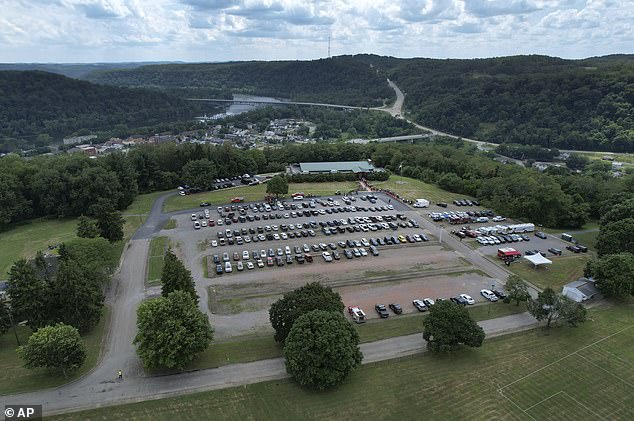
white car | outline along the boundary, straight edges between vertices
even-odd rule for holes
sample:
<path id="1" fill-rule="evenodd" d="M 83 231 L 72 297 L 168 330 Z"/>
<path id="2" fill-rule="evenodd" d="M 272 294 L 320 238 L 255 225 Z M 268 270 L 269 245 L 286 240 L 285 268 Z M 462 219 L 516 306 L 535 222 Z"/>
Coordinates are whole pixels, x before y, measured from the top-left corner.
<path id="1" fill-rule="evenodd" d="M 260 251 L 260 255 L 261 259 L 263 259 L 267 257 L 267 255 L 266 250 L 262 249 Z"/>
<path id="2" fill-rule="evenodd" d="M 388 207 L 387 208 L 390 210 L 394 210 L 394 206 L 390 204 L 386 206 Z"/>
<path id="3" fill-rule="evenodd" d="M 217 240 L 211 240 L 211 246 L 213 247 L 217 247 L 218 245 L 218 244 Z"/>
<path id="4" fill-rule="evenodd" d="M 490 290 L 486 289 L 482 289 L 480 292 L 483 297 L 492 302 L 494 302 L 498 301 L 498 297 Z"/>
<path id="5" fill-rule="evenodd" d="M 322 255 L 323 259 L 327 262 L 331 262 L 334 260 L 329 252 L 323 252 Z"/>
<path id="6" fill-rule="evenodd" d="M 425 298 L 422 300 L 424 304 L 428 307 L 434 306 L 435 302 L 433 299 L 429 298 Z"/>
<path id="7" fill-rule="evenodd" d="M 238 271 L 242 271 L 244 269 L 244 265 L 243 265 L 242 261 L 239 261 L 237 264 L 237 269 Z"/>
<path id="8" fill-rule="evenodd" d="M 246 265 L 247 269 L 251 270 L 254 269 L 255 266 L 254 265 L 250 260 Z"/>
<path id="9" fill-rule="evenodd" d="M 359 248 L 359 253 L 360 251 L 361 256 L 367 256 L 368 254 L 366 249 L 364 248 Z"/>
<path id="10" fill-rule="evenodd" d="M 197 219 L 197 215 L 194 213 L 191 214 L 191 219 L 192 221 L 196 221 Z"/>
<path id="11" fill-rule="evenodd" d="M 291 254 L 291 250 L 289 246 L 286 246 L 285 249 L 285 253 L 286 255 L 290 255 Z"/>
<path id="12" fill-rule="evenodd" d="M 243 251 L 242 256 L 243 260 L 249 260 L 250 256 L 249 257 L 249 252 L 247 251 Z"/>
<path id="13" fill-rule="evenodd" d="M 217 221 L 217 225 L 220 226 L 224 225 L 224 223 L 222 219 L 218 219 Z"/>
<path id="14" fill-rule="evenodd" d="M 467 304 L 471 305 L 475 304 L 475 300 L 470 296 L 466 294 L 460 294 L 460 298 L 461 296 L 467 303 Z"/>
<path id="15" fill-rule="evenodd" d="M 199 228 L 200 230 L 201 226 L 199 222 L 197 221 L 195 221 L 193 225 L 194 229 L 198 230 Z"/>
<path id="16" fill-rule="evenodd" d="M 259 268 L 263 268 L 265 266 L 263 261 L 262 259 L 258 259 L 257 262 L 257 264 Z"/>
<path id="17" fill-rule="evenodd" d="M 370 245 L 369 241 L 365 238 L 362 238 L 361 240 L 361 244 L 365 247 L 369 247 Z"/>
<path id="18" fill-rule="evenodd" d="M 232 266 L 230 262 L 226 262 L 225 265 L 225 273 L 231 273 L 233 269 L 232 270 Z"/>
<path id="19" fill-rule="evenodd" d="M 201 226 L 203 227 L 207 227 L 208 226 L 208 222 L 207 221 L 203 219 L 201 222 Z"/>

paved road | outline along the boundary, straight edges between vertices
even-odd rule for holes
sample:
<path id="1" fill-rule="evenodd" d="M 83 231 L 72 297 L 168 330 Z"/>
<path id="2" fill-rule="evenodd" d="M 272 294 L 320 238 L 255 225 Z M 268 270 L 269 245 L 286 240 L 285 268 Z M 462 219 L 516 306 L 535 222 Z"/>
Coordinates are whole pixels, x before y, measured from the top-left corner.
<path id="1" fill-rule="evenodd" d="M 283 359 L 279 358 L 226 366 L 218 368 L 164 376 L 146 377 L 139 375 L 127 376 L 123 382 L 112 381 L 112 376 L 108 371 L 113 364 L 105 360 L 109 358 L 116 358 L 115 349 L 109 349 L 104 360 L 95 371 L 77 382 L 60 388 L 34 393 L 3 397 L 4 402 L 13 404 L 42 403 L 46 415 L 83 409 L 145 400 L 149 400 L 201 391 L 213 390 L 287 377 Z M 362 344 L 361 349 L 364 355 L 364 364 L 425 352 L 425 343 L 420 334 L 415 334 Z M 529 329 L 536 326 L 535 319 L 526 313 L 480 322 L 488 337 Z M 127 353 L 125 349 L 120 349 L 123 353 Z"/>

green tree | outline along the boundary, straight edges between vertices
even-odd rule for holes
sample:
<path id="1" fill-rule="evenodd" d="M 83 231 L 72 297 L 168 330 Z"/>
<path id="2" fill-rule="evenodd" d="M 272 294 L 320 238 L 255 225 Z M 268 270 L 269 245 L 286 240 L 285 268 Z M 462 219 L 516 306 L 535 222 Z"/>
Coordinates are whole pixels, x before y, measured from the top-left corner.
<path id="1" fill-rule="evenodd" d="M 87 270 L 83 270 L 77 261 L 70 259 L 62 259 L 57 274 L 53 283 L 52 294 L 58 320 L 66 324 L 73 326 L 83 333 L 90 331 L 98 322 L 101 316 L 104 298 L 101 285 L 96 277 Z"/>
<path id="2" fill-rule="evenodd" d="M 618 254 L 606 255 L 597 260 L 593 260 L 587 263 L 586 274 L 593 277 L 596 281 L 597 288 L 606 296 L 623 299 L 634 295 L 634 255 L 630 253 L 620 253 Z"/>
<path id="3" fill-rule="evenodd" d="M 92 208 L 96 218 L 96 224 L 100 231 L 100 235 L 112 243 L 123 239 L 123 228 L 125 221 L 122 217 L 120 212 L 116 211 L 112 203 L 101 198 L 96 205 Z"/>
<path id="4" fill-rule="evenodd" d="M 275 331 L 274 337 L 277 342 L 284 342 L 286 339 L 295 321 L 302 315 L 314 310 L 321 310 L 331 312 L 342 313 L 344 306 L 340 295 L 329 287 L 325 287 L 317 282 L 313 282 L 287 293 L 280 299 L 273 303 L 269 311 L 269 317 L 272 325 Z"/>
<path id="5" fill-rule="evenodd" d="M 591 162 L 588 158 L 582 155 L 573 153 L 566 160 L 566 166 L 572 170 L 582 170 Z"/>
<path id="6" fill-rule="evenodd" d="M 617 221 L 608 223 L 601 226 L 599 234 L 597 238 L 597 252 L 599 256 L 621 253 L 621 252 L 634 253 L 634 217 L 630 217 Z"/>
<path id="7" fill-rule="evenodd" d="M 196 304 L 189 294 L 183 291 L 174 291 L 167 296 L 146 301 L 141 304 L 137 311 L 137 320 L 138 332 L 134 340 L 140 358 L 148 368 L 154 368 L 163 367 L 182 370 L 201 352 L 207 348 L 213 337 L 213 330 L 206 315 L 199 310 Z"/>
<path id="8" fill-rule="evenodd" d="M 601 226 L 605 226 L 611 223 L 620 221 L 628 218 L 632 218 L 634 214 L 634 199 L 629 199 L 622 201 L 620 200 L 616 203 L 608 203 L 612 200 L 607 200 L 609 207 L 603 214 L 602 212 L 601 221 Z"/>
<path id="9" fill-rule="evenodd" d="M 278 196 L 288 194 L 288 188 L 289 190 L 288 182 L 287 178 L 282 175 L 277 175 L 268 180 L 267 185 L 266 192 L 270 194 L 275 194 L 276 197 L 280 197 Z"/>
<path id="10" fill-rule="evenodd" d="M 0 335 L 5 334 L 12 326 L 12 318 L 10 313 L 11 309 L 8 300 L 2 295 L 0 295 Z"/>
<path id="11" fill-rule="evenodd" d="M 540 292 L 539 291 L 537 299 L 528 301 L 528 312 L 532 315 L 539 321 L 546 320 L 546 328 L 550 328 L 552 324 L 561 321 L 566 322 L 569 326 L 574 327 L 585 321 L 586 315 L 586 309 L 579 303 L 577 303 L 567 297 L 556 293 L 552 288 L 547 288 Z"/>
<path id="12" fill-rule="evenodd" d="M 427 343 L 427 348 L 432 351 L 439 352 L 446 352 L 457 348 L 462 344 L 472 347 L 480 347 L 485 337 L 484 331 L 471 317 L 469 313 L 464 306 L 457 305 L 449 301 L 440 301 L 430 308 L 429 315 L 424 319 L 423 326 L 424 326 L 423 337 Z"/>
<path id="13" fill-rule="evenodd" d="M 287 371 L 301 385 L 322 389 L 334 386 L 341 383 L 353 369 L 359 366 L 362 360 L 363 356 L 359 348 L 359 337 L 355 328 L 345 318 L 342 313 L 314 310 L 300 316 L 294 323 L 286 341 L 284 349 Z"/>
<path id="14" fill-rule="evenodd" d="M 183 167 L 183 181 L 187 184 L 193 187 L 209 188 L 213 185 L 213 181 L 217 176 L 217 169 L 214 163 L 207 159 L 191 160 Z"/>
<path id="15" fill-rule="evenodd" d="M 48 324 L 54 319 L 51 313 L 51 290 L 50 285 L 43 280 L 38 278 L 33 268 L 24 258 L 15 262 L 9 272 L 8 285 L 8 294 L 11 300 L 11 304 L 16 323 L 23 321 L 33 330 L 44 326 Z"/>
<path id="16" fill-rule="evenodd" d="M 164 263 L 161 277 L 162 287 L 162 296 L 167 297 L 172 291 L 183 291 L 189 294 L 197 304 L 199 298 L 196 292 L 194 281 L 190 272 L 174 254 L 170 248 L 164 256 Z"/>
<path id="17" fill-rule="evenodd" d="M 99 236 L 100 232 L 96 225 L 95 221 L 88 217 L 83 215 L 81 215 L 78 219 L 77 227 L 76 232 L 77 236 L 81 238 L 94 238 Z"/>
<path id="18" fill-rule="evenodd" d="M 524 302 L 530 299 L 530 295 L 528 291 L 528 286 L 519 276 L 515 275 L 510 275 L 507 280 L 505 287 L 509 301 L 515 301 L 517 306 L 519 306 L 520 302 Z"/>
<path id="19" fill-rule="evenodd" d="M 57 325 L 43 327 L 39 329 L 30 336 L 27 344 L 18 348 L 18 354 L 23 359 L 25 368 L 53 368 L 61 370 L 66 379 L 69 372 L 76 369 L 80 368 L 86 359 L 86 349 L 77 329 L 59 322 Z"/>

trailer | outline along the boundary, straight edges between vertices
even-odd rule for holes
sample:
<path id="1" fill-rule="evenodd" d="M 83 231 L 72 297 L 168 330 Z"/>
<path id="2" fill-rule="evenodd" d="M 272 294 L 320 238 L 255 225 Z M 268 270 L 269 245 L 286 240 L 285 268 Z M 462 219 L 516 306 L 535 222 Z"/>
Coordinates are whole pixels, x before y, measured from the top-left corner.
<path id="1" fill-rule="evenodd" d="M 364 312 L 359 307 L 355 306 L 348 306 L 348 311 L 352 318 L 355 323 L 365 323 L 366 321 L 366 316 Z"/>

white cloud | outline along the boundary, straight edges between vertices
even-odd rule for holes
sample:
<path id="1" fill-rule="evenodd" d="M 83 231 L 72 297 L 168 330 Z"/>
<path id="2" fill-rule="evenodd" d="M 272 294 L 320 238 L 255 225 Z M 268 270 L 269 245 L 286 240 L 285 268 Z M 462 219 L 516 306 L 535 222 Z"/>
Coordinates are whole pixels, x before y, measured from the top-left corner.
<path id="1" fill-rule="evenodd" d="M 534 53 L 571 57 L 582 57 L 614 53 L 634 53 L 634 1 L 630 0 L 0 0 L 0 55 L 3 61 L 76 61 L 167 60 L 207 61 L 255 59 L 308 59 L 326 56 L 328 35 L 332 34 L 332 54 L 376 53 L 395 56 L 468 57 Z"/>

